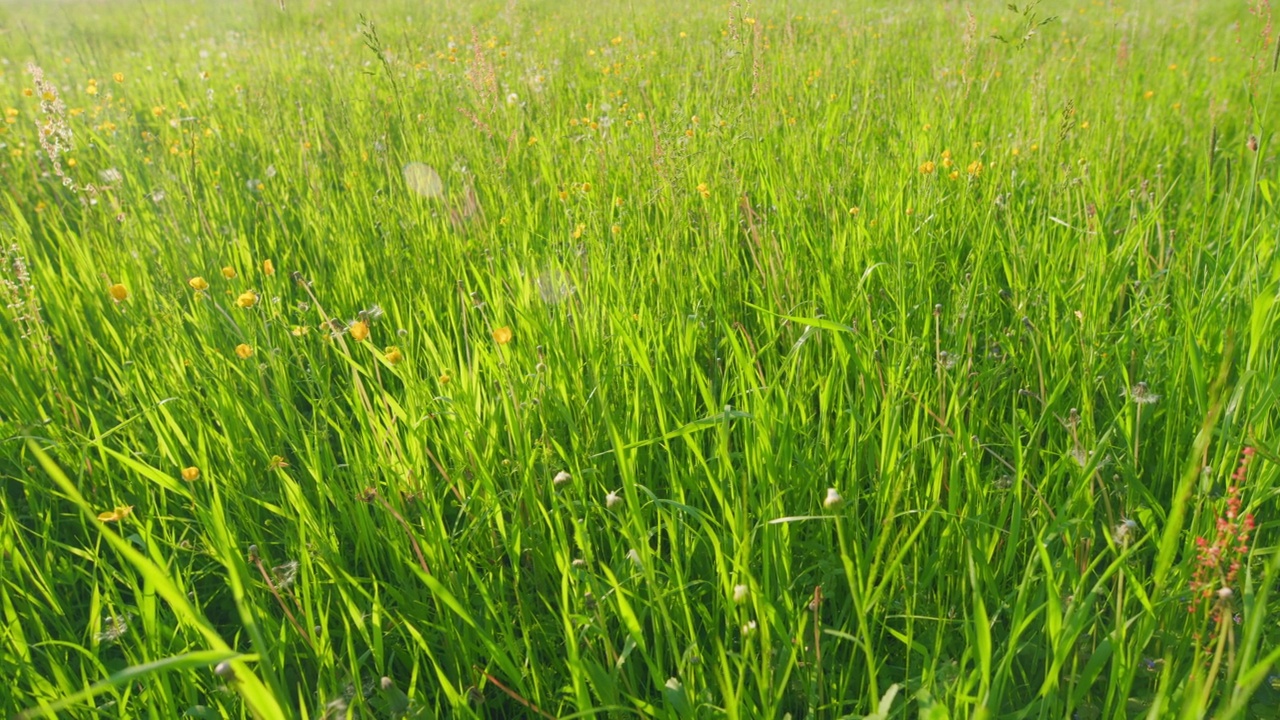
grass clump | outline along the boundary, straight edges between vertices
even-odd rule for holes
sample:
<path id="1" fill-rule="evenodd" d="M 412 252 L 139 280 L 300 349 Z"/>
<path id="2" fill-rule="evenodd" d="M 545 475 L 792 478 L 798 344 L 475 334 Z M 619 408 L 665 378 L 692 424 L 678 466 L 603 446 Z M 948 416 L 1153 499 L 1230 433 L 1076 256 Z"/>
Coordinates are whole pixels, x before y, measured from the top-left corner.
<path id="1" fill-rule="evenodd" d="M 111 6 L 77 1 L 0 7 L 0 130 L 0 235 L 6 316 L 0 328 L 0 710 L 5 716 L 310 717 L 1274 717 L 1277 632 L 1269 596 L 1276 578 L 1277 400 L 1275 42 L 1266 3 L 1054 3 L 1008 8 L 927 3 L 708 6 L 499 4 L 173 2 Z"/>

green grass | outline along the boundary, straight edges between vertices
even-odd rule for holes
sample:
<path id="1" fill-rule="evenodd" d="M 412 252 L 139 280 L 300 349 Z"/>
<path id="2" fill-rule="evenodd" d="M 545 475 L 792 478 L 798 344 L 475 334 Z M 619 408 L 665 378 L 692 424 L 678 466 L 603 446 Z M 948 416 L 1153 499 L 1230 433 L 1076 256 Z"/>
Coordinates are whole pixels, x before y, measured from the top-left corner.
<path id="1" fill-rule="evenodd" d="M 790 717 L 961 718 L 1279 717 L 1271 673 L 1280 638 L 1267 593 L 1277 585 L 1279 472 L 1276 49 L 1268 10 L 1236 2 L 1047 2 L 1023 12 L 994 2 L 846 4 L 558 3 L 77 2 L 0 5 L 0 187 L 5 311 L 0 338 L 0 715 L 100 717 Z M 37 136 L 44 114 L 28 61 L 57 88 L 74 141 L 64 187 Z M 1234 496 L 1258 526 L 1214 568 L 1201 561 L 1196 538 L 1212 542 Z M 1256 449 L 1243 483 L 1232 480 L 1246 447 Z"/>

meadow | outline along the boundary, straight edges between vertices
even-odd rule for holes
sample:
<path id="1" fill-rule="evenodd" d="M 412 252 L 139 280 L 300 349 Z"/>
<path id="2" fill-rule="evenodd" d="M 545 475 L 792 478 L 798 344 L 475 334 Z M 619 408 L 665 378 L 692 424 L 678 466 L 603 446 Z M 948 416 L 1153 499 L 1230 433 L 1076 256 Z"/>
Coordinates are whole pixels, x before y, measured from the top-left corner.
<path id="1" fill-rule="evenodd" d="M 0 343 L 0 714 L 5 717 L 234 718 L 1280 718 L 1280 615 L 1272 611 L 1280 566 L 1280 409 L 1276 34 L 1267 0 L 969 2 L 417 2 L 20 0 L 0 4 Z"/>

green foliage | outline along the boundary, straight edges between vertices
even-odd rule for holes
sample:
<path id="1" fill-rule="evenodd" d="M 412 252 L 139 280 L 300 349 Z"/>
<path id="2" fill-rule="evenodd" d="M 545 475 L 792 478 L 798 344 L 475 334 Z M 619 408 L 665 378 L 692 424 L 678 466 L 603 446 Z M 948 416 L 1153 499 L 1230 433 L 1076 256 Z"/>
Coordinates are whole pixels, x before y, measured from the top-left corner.
<path id="1" fill-rule="evenodd" d="M 0 671 L 0 716 L 241 717 L 1267 717 L 1275 705 L 1278 417 L 1275 84 L 1266 10 L 1225 3 L 1058 4 L 1053 24 L 1037 3 L 1005 10 L 943 3 L 673 5 L 661 3 L 339 3 L 214 1 L 108 4 L 71 0 L 0 7 L 0 227 Z"/>

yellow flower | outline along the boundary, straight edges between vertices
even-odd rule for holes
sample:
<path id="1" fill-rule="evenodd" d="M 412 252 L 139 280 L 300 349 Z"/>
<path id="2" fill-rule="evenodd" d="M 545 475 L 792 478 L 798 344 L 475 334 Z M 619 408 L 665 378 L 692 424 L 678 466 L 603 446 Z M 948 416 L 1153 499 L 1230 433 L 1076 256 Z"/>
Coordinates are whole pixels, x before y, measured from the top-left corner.
<path id="1" fill-rule="evenodd" d="M 500 345 L 504 345 L 510 342 L 513 338 L 513 333 L 509 326 L 503 326 L 493 331 L 492 335 L 494 340 Z"/>
<path id="2" fill-rule="evenodd" d="M 350 325 L 348 331 L 353 340 L 357 342 L 362 342 L 368 338 L 369 334 L 369 327 L 366 322 L 362 320 L 358 320 Z"/>
<path id="3" fill-rule="evenodd" d="M 151 110 L 153 116 L 158 117 L 162 115 L 165 111 L 164 106 L 154 106 Z"/>
<path id="4" fill-rule="evenodd" d="M 237 297 L 236 304 L 237 306 L 243 308 L 251 308 L 258 303 L 258 295 L 252 290 L 247 290 Z"/>
<path id="5" fill-rule="evenodd" d="M 531 136 L 528 140 L 527 144 L 529 145 L 527 146 L 532 146 L 536 144 L 538 142 L 538 138 L 535 136 Z"/>
<path id="6" fill-rule="evenodd" d="M 235 348 L 235 352 L 238 357 L 242 359 L 247 359 L 253 355 L 254 350 L 251 346 L 242 343 Z"/>
<path id="7" fill-rule="evenodd" d="M 197 276 L 188 280 L 188 284 L 193 290 L 200 291 L 208 290 L 209 284 L 203 277 Z"/>
<path id="8" fill-rule="evenodd" d="M 275 270 L 273 262 L 269 259 L 265 259 L 262 264 L 262 268 L 264 275 L 271 276 L 275 274 Z"/>
<path id="9" fill-rule="evenodd" d="M 225 279 L 231 279 L 235 278 L 237 274 L 235 269 L 230 266 L 226 266 L 221 269 L 221 273 Z"/>
<path id="10" fill-rule="evenodd" d="M 403 356 L 400 350 L 394 346 L 390 346 L 385 349 L 384 353 L 386 361 L 393 365 L 399 364 L 403 360 Z"/>
<path id="11" fill-rule="evenodd" d="M 117 522 L 132 514 L 133 506 L 117 506 L 112 510 L 101 513 L 97 516 L 100 521 L 105 522 Z"/>
<path id="12" fill-rule="evenodd" d="M 31 97 L 34 95 L 34 91 L 30 88 L 23 88 L 22 94 L 27 97 Z"/>
<path id="13" fill-rule="evenodd" d="M 612 234 L 617 234 L 621 232 L 621 225 L 613 224 L 610 229 Z"/>
<path id="14" fill-rule="evenodd" d="M 952 171 L 949 175 L 950 180 L 955 180 L 959 178 L 959 171 Z"/>
<path id="15" fill-rule="evenodd" d="M 705 183 L 699 183 L 696 188 L 699 194 L 704 198 L 709 198 L 711 192 L 709 186 Z"/>
<path id="16" fill-rule="evenodd" d="M 109 291 L 110 296 L 117 302 L 121 302 L 127 299 L 129 293 L 126 287 L 122 284 L 117 283 L 110 286 Z"/>
<path id="17" fill-rule="evenodd" d="M 85 92 L 90 95 L 95 95 L 99 92 L 96 84 L 91 84 L 86 87 Z"/>
<path id="18" fill-rule="evenodd" d="M 979 176 L 983 170 L 983 164 L 979 161 L 973 161 L 968 165 L 967 170 L 968 174 L 975 177 Z"/>
<path id="19" fill-rule="evenodd" d="M 124 74 L 121 72 L 116 72 L 113 76 L 113 80 L 117 83 L 123 83 L 124 79 Z"/>
<path id="20" fill-rule="evenodd" d="M 936 166 L 933 161 L 926 161 L 919 166 L 919 172 L 923 174 L 931 174 L 935 172 Z"/>
<path id="21" fill-rule="evenodd" d="M 68 158 L 67 163 L 68 167 L 73 168 L 77 166 L 78 162 L 75 158 Z"/>
<path id="22" fill-rule="evenodd" d="M 443 385 L 448 384 L 451 380 L 451 376 L 446 372 L 442 372 L 438 379 L 439 383 Z"/>
<path id="23" fill-rule="evenodd" d="M 592 187 L 590 182 L 584 182 L 581 189 L 585 193 L 591 192 Z"/>
<path id="24" fill-rule="evenodd" d="M 188 482 L 193 482 L 200 477 L 200 471 L 197 467 L 191 466 L 192 467 L 187 467 L 181 470 L 181 475 L 182 479 Z"/>
<path id="25" fill-rule="evenodd" d="M 295 337 L 300 337 L 309 333 L 310 329 L 308 326 L 295 326 L 291 332 Z"/>
<path id="26" fill-rule="evenodd" d="M 279 469 L 290 466 L 289 464 L 282 456 L 274 455 L 270 460 L 268 466 L 269 470 Z"/>
<path id="27" fill-rule="evenodd" d="M 578 223 L 571 235 L 573 239 L 579 239 L 582 235 L 586 228 L 585 224 Z"/>

